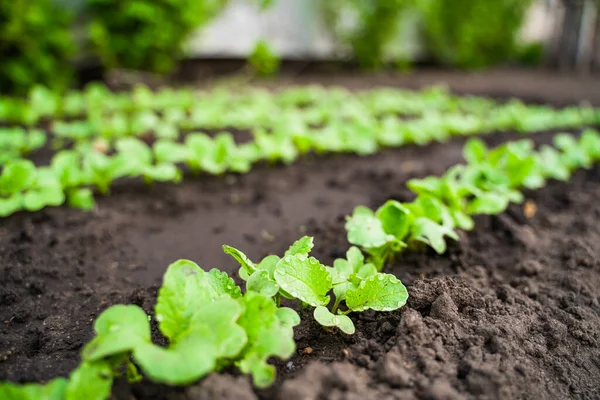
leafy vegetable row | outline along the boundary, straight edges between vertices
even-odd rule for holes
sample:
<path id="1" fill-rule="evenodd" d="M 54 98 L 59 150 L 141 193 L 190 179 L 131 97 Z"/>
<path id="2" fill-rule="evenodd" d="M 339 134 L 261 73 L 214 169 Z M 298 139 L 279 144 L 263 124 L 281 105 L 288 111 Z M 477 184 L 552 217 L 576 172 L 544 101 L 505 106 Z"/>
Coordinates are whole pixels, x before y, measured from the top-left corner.
<path id="1" fill-rule="evenodd" d="M 0 216 L 6 216 L 21 210 L 35 211 L 47 206 L 57 206 L 67 201 L 71 206 L 87 209 L 94 208 L 92 186 L 104 195 L 108 193 L 112 182 L 120 178 L 143 178 L 146 183 L 157 181 L 180 182 L 182 175 L 179 165 L 184 164 L 194 173 L 204 172 L 217 175 L 230 171 L 244 173 L 249 171 L 253 163 L 261 160 L 291 162 L 301 155 L 310 151 L 323 152 L 353 152 L 362 155 L 375 153 L 381 146 L 398 146 L 409 143 L 425 144 L 434 140 L 443 141 L 454 135 L 465 135 L 498 130 L 516 129 L 526 132 L 552 128 L 578 126 L 596 117 L 590 110 L 568 109 L 548 113 L 523 109 L 524 114 L 500 107 L 485 117 L 433 114 L 421 119 L 402 121 L 394 117 L 384 118 L 373 125 L 338 121 L 324 127 L 317 133 L 301 125 L 286 125 L 270 132 L 260 129 L 254 130 L 254 141 L 237 145 L 230 133 L 221 133 L 212 138 L 206 134 L 196 133 L 187 135 L 183 143 L 170 139 L 160 139 L 150 146 L 141 140 L 131 137 L 117 139 L 111 151 L 109 144 L 101 140 L 79 142 L 74 149 L 61 151 L 54 156 L 49 167 L 37 168 L 28 160 L 10 158 L 14 151 L 1 153 L 9 158 L 0 176 Z M 24 153 L 43 143 L 44 137 L 39 131 L 25 131 L 21 128 L 12 128 L 10 138 L 0 142 L 0 148 L 10 142 Z"/>
<path id="2" fill-rule="evenodd" d="M 133 381 L 141 379 L 138 368 L 152 381 L 174 385 L 190 384 L 209 373 L 234 365 L 243 373 L 251 375 L 256 387 L 266 387 L 275 380 L 275 368 L 266 362 L 270 357 L 289 358 L 296 351 L 292 328 L 300 323 L 300 318 L 294 309 L 279 306 L 282 298 L 300 301 L 301 305 L 314 307 L 314 318 L 326 327 L 336 327 L 348 334 L 354 333 L 354 326 L 347 313 L 368 310 L 389 311 L 404 306 L 408 297 L 405 286 L 394 276 L 377 272 L 373 265 L 363 263 L 363 256 L 355 246 L 348 251 L 348 258 L 336 260 L 333 268 L 325 266 L 308 254 L 313 246 L 312 237 L 303 237 L 290 246 L 282 258 L 270 254 L 256 265 L 237 249 L 225 245 L 223 250 L 241 263 L 240 274 L 246 282 L 246 293 L 242 291 L 226 273 L 214 269 L 207 272 L 189 260 L 180 260 L 168 266 L 155 308 L 155 317 L 160 331 L 170 342 L 165 348 L 151 342 L 150 317 L 136 305 L 115 305 L 104 311 L 94 323 L 96 335 L 82 350 L 82 364 L 67 378 L 58 378 L 45 385 L 29 384 L 21 386 L 9 383 L 0 384 L 0 398 L 26 400 L 103 400 L 109 398 L 113 379 L 124 364 L 127 377 Z M 336 298 L 331 313 L 327 307 L 332 291 Z M 339 309 L 343 300 L 346 310 Z"/>
<path id="3" fill-rule="evenodd" d="M 307 108 L 313 110 L 330 110 L 342 108 L 348 110 L 359 107 L 372 114 L 400 113 L 406 115 L 419 115 L 425 111 L 434 109 L 442 111 L 455 112 L 471 110 L 488 110 L 497 105 L 493 100 L 477 97 L 459 97 L 450 95 L 445 89 L 434 87 L 419 92 L 395 89 L 377 89 L 364 92 L 351 92 L 340 87 L 328 88 L 317 86 L 307 86 L 287 88 L 272 92 L 266 90 L 238 87 L 234 91 L 223 87 L 205 91 L 167 88 L 154 92 L 142 85 L 138 85 L 130 92 L 113 93 L 101 84 L 90 84 L 83 92 L 73 91 L 60 95 L 43 87 L 34 87 L 26 99 L 0 97 L 0 121 L 31 125 L 47 119 L 76 118 L 84 116 L 104 116 L 119 113 L 125 114 L 148 110 L 167 113 L 173 110 L 188 112 L 195 110 L 221 111 L 230 114 L 230 109 L 243 110 L 248 114 L 276 114 L 282 110 L 292 108 Z"/>
<path id="4" fill-rule="evenodd" d="M 507 143 L 489 151 L 483 142 L 477 139 L 468 140 L 463 152 L 468 164 L 455 166 L 448 170 L 444 176 L 409 180 L 408 187 L 416 194 L 416 200 L 406 203 L 389 200 L 375 211 L 363 206 L 357 207 L 347 221 L 346 226 L 349 242 L 360 247 L 369 257 L 369 261 L 379 270 L 405 248 L 425 243 L 441 254 L 446 250 L 446 237 L 459 240 L 455 229 L 472 230 L 474 223 L 470 215 L 502 213 L 511 202 L 523 202 L 522 188 L 535 189 L 543 187 L 548 179 L 568 180 L 574 170 L 580 168 L 590 168 L 594 162 L 600 161 L 600 134 L 593 130 L 585 130 L 579 139 L 567 134 L 556 135 L 553 147 L 544 144 L 537 152 L 529 139 Z"/>

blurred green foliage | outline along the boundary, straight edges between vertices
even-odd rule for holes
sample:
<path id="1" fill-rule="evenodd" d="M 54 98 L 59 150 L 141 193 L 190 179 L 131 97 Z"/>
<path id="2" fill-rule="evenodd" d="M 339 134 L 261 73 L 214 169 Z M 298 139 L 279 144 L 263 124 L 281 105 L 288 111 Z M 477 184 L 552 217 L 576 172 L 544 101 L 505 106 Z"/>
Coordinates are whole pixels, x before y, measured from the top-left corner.
<path id="1" fill-rule="evenodd" d="M 402 15 L 414 2 L 414 0 L 325 0 L 325 11 L 336 26 L 341 39 L 349 43 L 351 47 L 356 60 L 363 69 L 376 69 L 382 66 L 384 62 L 385 49 L 388 44 L 397 38 L 398 30 Z M 356 26 L 351 29 L 347 30 L 339 27 L 345 22 L 340 20 L 342 16 L 340 10 L 345 8 L 355 18 Z"/>
<path id="2" fill-rule="evenodd" d="M 123 68 L 144 70 L 162 74 L 171 72 L 182 53 L 182 47 L 186 38 L 197 28 L 206 24 L 224 8 L 228 0 L 88 0 L 86 10 L 89 20 L 88 29 L 93 50 L 97 53 L 106 67 L 113 68 Z"/>
<path id="3" fill-rule="evenodd" d="M 279 69 L 281 61 L 279 57 L 270 45 L 264 40 L 259 40 L 255 45 L 253 50 L 248 58 L 248 62 L 255 74 L 262 77 L 271 76 L 277 73 Z"/>
<path id="4" fill-rule="evenodd" d="M 391 60 L 387 52 L 387 47 L 399 39 L 405 13 L 415 13 L 419 16 L 426 41 L 427 50 L 432 55 L 434 60 L 442 64 L 462 68 L 478 68 L 514 60 L 525 61 L 530 64 L 541 59 L 540 48 L 531 46 L 521 49 L 517 44 L 516 39 L 532 0 L 322 0 L 325 7 L 326 19 L 331 22 L 338 37 L 349 44 L 354 58 L 363 69 L 376 69 L 391 61 L 406 67 L 406 60 Z M 349 14 L 356 23 L 349 29 L 344 29 L 344 14 Z"/>
<path id="5" fill-rule="evenodd" d="M 378 69 L 388 62 L 405 69 L 410 67 L 410 61 L 391 49 L 397 44 L 408 15 L 419 20 L 426 42 L 427 49 L 435 61 L 444 65 L 466 68 L 477 68 L 512 61 L 533 65 L 543 57 L 543 47 L 539 45 L 520 45 L 516 38 L 532 0 L 318 0 L 323 7 L 327 21 L 341 40 L 347 43 L 355 59 L 363 69 Z M 223 10 L 229 0 L 81 0 L 84 14 L 80 20 L 88 34 L 83 50 L 89 50 L 100 59 L 104 67 L 134 69 L 163 74 L 170 73 L 183 53 L 183 46 L 192 32 L 208 23 Z M 60 0 L 0 0 L 0 91 L 7 93 L 23 94 L 34 84 L 43 84 L 58 90 L 65 88 L 71 80 L 73 69 L 70 61 L 77 49 L 73 36 L 76 31 L 71 14 L 64 2 L 61 7 L 54 5 Z M 248 57 L 248 62 L 257 75 L 271 75 L 278 72 L 281 60 L 266 41 L 260 40 Z M 248 0 L 264 11 L 273 6 L 276 0 Z"/>
<path id="6" fill-rule="evenodd" d="M 520 50 L 516 41 L 518 32 L 523 23 L 526 13 L 532 2 L 531 0 L 422 0 L 420 6 L 423 16 L 423 23 L 429 48 L 436 61 L 443 64 L 465 68 L 478 68 L 513 60 L 518 58 Z"/>
<path id="7" fill-rule="evenodd" d="M 52 4 L 50 0 L 1 0 L 0 6 L 0 90 L 4 93 L 11 93 L 22 94 L 26 93 L 29 87 L 36 83 L 44 84 L 53 89 L 62 90 L 67 86 L 72 76 L 72 70 L 69 59 L 74 53 L 76 49 L 71 26 L 72 16 L 63 8 L 59 9 Z"/>

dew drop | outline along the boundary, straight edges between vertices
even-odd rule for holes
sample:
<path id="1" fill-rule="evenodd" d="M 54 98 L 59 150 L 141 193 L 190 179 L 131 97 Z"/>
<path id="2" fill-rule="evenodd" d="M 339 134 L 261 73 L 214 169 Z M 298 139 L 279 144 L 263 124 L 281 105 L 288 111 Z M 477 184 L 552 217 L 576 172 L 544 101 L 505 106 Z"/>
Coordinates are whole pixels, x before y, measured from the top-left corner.
<path id="1" fill-rule="evenodd" d="M 332 322 L 337 325 L 340 322 L 338 317 L 333 317 Z"/>
<path id="2" fill-rule="evenodd" d="M 291 292 L 291 295 L 295 297 L 298 297 L 297 292 Z"/>
<path id="3" fill-rule="evenodd" d="M 378 278 L 379 281 L 383 281 L 384 279 L 384 275 L 379 275 Z"/>

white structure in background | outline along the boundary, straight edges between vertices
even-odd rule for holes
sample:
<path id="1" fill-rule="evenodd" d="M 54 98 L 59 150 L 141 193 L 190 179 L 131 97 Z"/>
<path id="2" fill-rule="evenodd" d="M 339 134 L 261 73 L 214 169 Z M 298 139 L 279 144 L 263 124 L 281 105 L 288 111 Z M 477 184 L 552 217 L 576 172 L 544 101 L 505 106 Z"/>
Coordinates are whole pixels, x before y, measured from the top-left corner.
<path id="1" fill-rule="evenodd" d="M 245 57 L 252 49 L 257 40 L 263 38 L 286 59 L 327 59 L 339 57 L 349 53 L 341 44 L 337 43 L 325 25 L 320 8 L 321 0 L 277 0 L 275 5 L 266 12 L 262 12 L 248 0 L 233 0 L 220 16 L 193 36 L 187 47 L 190 55 L 197 57 L 232 58 Z M 522 39 L 527 42 L 551 42 L 561 17 L 559 0 L 538 0 L 530 10 L 527 20 L 522 32 Z M 418 32 L 418 18 L 408 15 L 391 53 L 402 55 L 409 59 L 418 59 L 423 52 L 422 40 Z M 352 24 L 355 19 L 353 15 L 341 15 L 342 24 Z"/>

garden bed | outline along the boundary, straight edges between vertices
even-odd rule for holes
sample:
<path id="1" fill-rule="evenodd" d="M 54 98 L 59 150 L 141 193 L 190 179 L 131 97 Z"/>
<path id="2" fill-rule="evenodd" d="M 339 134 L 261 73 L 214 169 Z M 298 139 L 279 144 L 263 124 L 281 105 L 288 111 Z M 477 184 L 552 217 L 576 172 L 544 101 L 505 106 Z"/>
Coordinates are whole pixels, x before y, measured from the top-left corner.
<path id="1" fill-rule="evenodd" d="M 306 312 L 295 332 L 297 352 L 289 361 L 276 361 L 278 376 L 274 386 L 265 390 L 253 390 L 249 379 L 232 370 L 209 377 L 194 387 L 179 389 L 143 382 L 131 385 L 120 379 L 112 389 L 116 399 L 156 399 L 160 398 L 219 399 L 283 398 L 288 399 L 361 398 L 594 398 L 600 389 L 600 245 L 600 168 L 576 173 L 568 183 L 551 182 L 541 190 L 526 192 L 527 208 L 514 204 L 503 215 L 476 217 L 475 230 L 464 234 L 441 256 L 433 252 L 406 253 L 385 269 L 407 284 L 410 297 L 407 306 L 390 313 L 364 313 L 353 316 L 358 332 L 352 336 L 325 332 Z M 288 166 L 257 165 L 249 174 L 185 179 L 181 185 L 156 184 L 149 189 L 140 182 L 118 181 L 109 197 L 99 199 L 96 211 L 84 212 L 63 207 L 47 209 L 31 214 L 20 213 L 0 221 L 0 380 L 40 382 L 68 374 L 79 364 L 81 347 L 93 337 L 92 321 L 111 304 L 136 303 L 152 316 L 158 288 L 167 265 L 180 258 L 190 258 L 206 269 L 216 267 L 235 275 L 238 265 L 220 250 L 223 243 L 243 249 L 251 259 L 281 253 L 297 238 L 305 234 L 315 237 L 314 255 L 326 265 L 343 256 L 348 246 L 343 218 L 358 204 L 377 207 L 388 199 L 411 200 L 405 184 L 409 178 L 439 175 L 462 159 L 463 139 L 452 139 L 449 143 L 388 149 L 371 156 L 337 155 L 307 156 Z M 514 134 L 493 134 L 484 139 L 495 146 L 518 136 Z M 538 144 L 551 142 L 554 132 L 529 135 Z"/>

